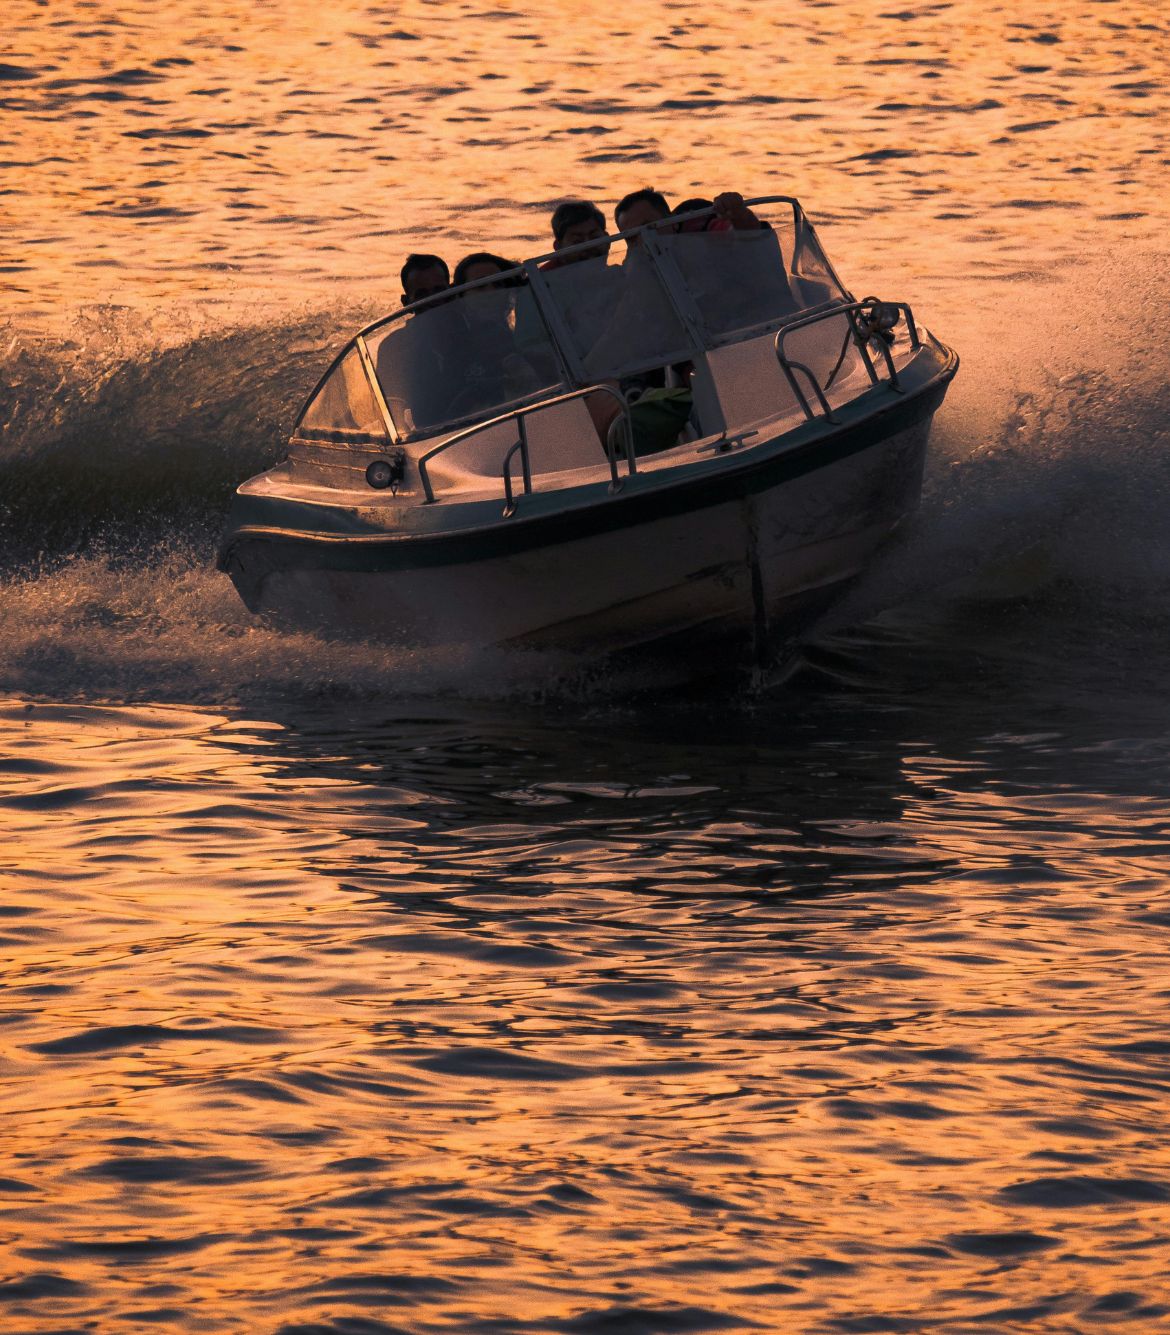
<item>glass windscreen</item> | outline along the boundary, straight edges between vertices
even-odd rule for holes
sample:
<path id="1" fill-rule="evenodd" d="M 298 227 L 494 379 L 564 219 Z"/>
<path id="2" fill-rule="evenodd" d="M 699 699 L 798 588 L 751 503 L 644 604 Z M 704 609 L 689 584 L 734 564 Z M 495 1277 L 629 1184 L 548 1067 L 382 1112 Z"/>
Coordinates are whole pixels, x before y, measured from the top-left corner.
<path id="1" fill-rule="evenodd" d="M 354 347 L 342 358 L 322 384 L 303 414 L 298 426 L 299 433 L 309 435 L 324 435 L 332 437 L 369 436 L 386 437 L 386 427 L 363 367 L 359 351 Z"/>
<path id="2" fill-rule="evenodd" d="M 793 286 L 799 297 L 803 307 L 812 307 L 847 295 L 833 275 L 824 252 L 813 230 L 808 225 L 802 225 L 796 235 L 791 267 Z"/>
<path id="3" fill-rule="evenodd" d="M 636 244 L 627 248 L 621 241 L 610 244 L 605 255 L 557 263 L 541 272 L 588 381 L 616 378 L 626 373 L 686 360 L 690 353 L 690 341 L 645 251 Z"/>
<path id="4" fill-rule="evenodd" d="M 425 433 L 468 418 L 489 416 L 531 396 L 559 387 L 562 378 L 554 349 L 528 287 L 488 287 L 475 289 L 405 315 L 366 336 L 381 390 L 397 427 L 404 434 Z"/>
<path id="5" fill-rule="evenodd" d="M 662 237 L 661 245 L 677 264 L 687 288 L 699 308 L 706 330 L 714 338 L 784 318 L 800 310 L 803 304 L 790 284 L 779 234 L 771 228 L 747 231 L 709 231 Z"/>

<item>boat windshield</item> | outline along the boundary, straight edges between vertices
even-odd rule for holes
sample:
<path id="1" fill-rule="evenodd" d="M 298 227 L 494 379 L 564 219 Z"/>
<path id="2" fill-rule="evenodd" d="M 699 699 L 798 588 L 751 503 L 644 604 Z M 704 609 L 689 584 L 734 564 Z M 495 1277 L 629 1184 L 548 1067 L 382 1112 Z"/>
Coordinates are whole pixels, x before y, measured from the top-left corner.
<path id="1" fill-rule="evenodd" d="M 762 326 L 779 322 L 798 313 L 845 297 L 810 227 L 796 227 L 792 214 L 758 230 L 704 231 L 659 235 L 658 245 L 678 269 L 686 289 L 698 309 L 707 342 L 714 343 Z"/>
<path id="2" fill-rule="evenodd" d="M 772 230 L 691 233 L 663 238 L 661 244 L 667 255 L 677 264 L 685 286 L 697 306 L 708 336 L 712 339 L 794 314 L 803 306 L 800 296 L 792 289 L 778 237 Z"/>
<path id="3" fill-rule="evenodd" d="M 647 369 L 685 362 L 697 353 L 775 327 L 804 311 L 847 298 L 811 229 L 791 206 L 758 230 L 704 230 L 673 233 L 663 229 L 608 241 L 603 254 L 541 267 L 541 285 L 556 307 L 558 334 L 585 382 L 627 376 Z"/>
<path id="4" fill-rule="evenodd" d="M 401 316 L 368 333 L 366 339 L 381 391 L 400 435 L 433 432 L 465 419 L 495 415 L 520 402 L 564 386 L 556 351 L 528 287 L 488 287 L 458 293 Z"/>
<path id="5" fill-rule="evenodd" d="M 645 247 L 627 246 L 618 240 L 609 247 L 606 255 L 547 269 L 541 273 L 586 380 L 600 380 L 684 360 L 692 354 L 693 344 Z"/>
<path id="6" fill-rule="evenodd" d="M 398 437 L 428 436 L 570 388 L 602 382 L 618 387 L 625 378 L 656 370 L 686 377 L 686 364 L 723 345 L 756 338 L 804 311 L 848 298 L 804 216 L 790 199 L 764 228 L 742 231 L 649 231 L 605 240 L 600 253 L 557 256 L 477 286 L 454 289 L 373 326 L 359 343 L 340 361 L 315 395 L 297 429 L 306 434 L 346 440 L 386 435 L 384 404 Z"/>
<path id="7" fill-rule="evenodd" d="M 337 363 L 319 386 L 302 415 L 297 429 L 302 434 L 329 439 L 360 442 L 385 437 L 387 433 L 383 417 L 364 369 L 358 347 L 352 347 Z"/>

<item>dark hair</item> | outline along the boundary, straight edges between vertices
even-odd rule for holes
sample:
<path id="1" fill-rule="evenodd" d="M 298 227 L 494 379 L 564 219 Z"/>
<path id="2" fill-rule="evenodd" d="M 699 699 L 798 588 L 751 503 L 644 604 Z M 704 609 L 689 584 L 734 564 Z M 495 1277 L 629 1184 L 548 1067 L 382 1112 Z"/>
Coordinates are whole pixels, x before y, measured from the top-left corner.
<path id="1" fill-rule="evenodd" d="M 493 253 L 485 252 L 476 252 L 466 256 L 459 261 L 455 268 L 453 276 L 453 286 L 459 286 L 468 281 L 466 272 L 477 264 L 492 263 L 500 273 L 519 268 L 518 264 Z M 508 286 L 516 285 L 521 280 L 517 274 L 506 280 Z"/>
<path id="2" fill-rule="evenodd" d="M 606 226 L 604 215 L 592 202 L 581 200 L 567 200 L 558 205 L 552 216 L 551 223 L 554 238 L 559 242 L 568 228 L 584 222 L 594 222 L 604 230 Z"/>
<path id="3" fill-rule="evenodd" d="M 695 197 L 684 201 L 675 207 L 670 216 L 674 217 L 706 209 L 706 214 L 695 217 L 690 217 L 676 223 L 673 229 L 675 233 L 701 233 L 711 230 L 717 223 L 713 202 L 709 200 Z"/>
<path id="4" fill-rule="evenodd" d="M 660 212 L 661 217 L 668 217 L 671 211 L 664 196 L 659 192 L 651 188 L 646 187 L 625 196 L 616 206 L 614 212 L 615 224 L 620 215 L 638 202 L 647 202 Z"/>
<path id="5" fill-rule="evenodd" d="M 403 291 L 407 291 L 407 281 L 412 273 L 435 267 L 441 268 L 448 282 L 450 281 L 450 273 L 446 262 L 440 257 L 436 255 L 423 253 L 412 253 L 407 258 L 401 270 L 400 275 Z"/>

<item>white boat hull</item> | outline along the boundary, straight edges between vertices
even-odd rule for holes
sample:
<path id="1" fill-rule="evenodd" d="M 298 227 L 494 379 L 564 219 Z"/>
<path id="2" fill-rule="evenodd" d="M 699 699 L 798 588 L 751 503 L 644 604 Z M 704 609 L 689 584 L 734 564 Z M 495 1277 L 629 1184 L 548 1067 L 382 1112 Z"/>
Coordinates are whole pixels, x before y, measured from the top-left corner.
<path id="1" fill-rule="evenodd" d="M 781 208 L 724 231 L 688 225 L 717 211 L 709 205 L 677 227 L 658 221 L 437 292 L 376 321 L 349 340 L 315 387 L 294 426 L 285 460 L 239 487 L 218 559 L 249 608 L 279 623 L 410 645 L 519 645 L 609 651 L 745 631 L 759 658 L 863 570 L 878 545 L 918 503 L 930 423 L 959 364 L 954 352 L 918 326 L 907 303 L 855 298 L 842 286 L 797 200 L 771 195 L 747 203 Z"/>
<path id="2" fill-rule="evenodd" d="M 828 597 L 862 570 L 878 545 L 918 502 L 930 414 L 867 445 L 774 485 L 630 524 L 496 555 L 391 570 L 350 560 L 340 569 L 328 560 L 300 559 L 274 547 L 260 579 L 253 563 L 250 606 L 285 623 L 411 644 L 502 643 L 618 649 L 700 630 L 775 634 L 789 614 Z"/>

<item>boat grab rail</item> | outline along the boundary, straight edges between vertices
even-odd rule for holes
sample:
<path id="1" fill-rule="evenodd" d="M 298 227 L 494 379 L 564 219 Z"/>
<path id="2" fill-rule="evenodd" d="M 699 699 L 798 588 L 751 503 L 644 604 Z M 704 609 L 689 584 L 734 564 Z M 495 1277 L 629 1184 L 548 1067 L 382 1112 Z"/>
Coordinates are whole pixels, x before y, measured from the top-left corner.
<path id="1" fill-rule="evenodd" d="M 876 343 L 887 371 L 886 382 L 895 393 L 903 392 L 890 348 L 893 330 L 904 317 L 912 351 L 920 348 L 921 342 L 911 308 L 907 303 L 883 301 L 875 297 L 867 297 L 860 301 L 837 306 L 830 310 L 815 313 L 786 325 L 775 333 L 774 348 L 778 363 L 809 422 L 815 420 L 816 415 L 795 374 L 798 370 L 807 379 L 826 422 L 836 422 L 826 394 L 843 365 L 849 343 L 853 342 L 858 349 L 870 381 L 875 385 L 881 382 L 870 349 Z M 847 317 L 848 327 L 839 358 L 823 387 L 808 364 L 787 356 L 784 345 L 787 338 L 797 331 L 842 314 Z"/>
<path id="2" fill-rule="evenodd" d="M 517 423 L 518 439 L 505 454 L 502 467 L 505 495 L 505 518 L 514 513 L 517 499 L 513 490 L 511 462 L 516 453 L 520 452 L 524 495 L 532 494 L 532 476 L 526 420 L 531 414 L 597 393 L 607 394 L 617 401 L 626 426 L 626 440 L 633 440 L 633 428 L 628 403 L 620 390 L 610 385 L 600 383 L 567 392 L 532 404 L 523 405 L 489 420 L 467 427 L 441 442 L 418 458 L 417 466 L 425 497 L 424 504 L 436 503 L 437 498 L 427 470 L 428 464 L 439 454 L 475 435 L 513 420 Z M 616 492 L 620 487 L 617 462 L 618 452 L 612 440 L 607 438 L 606 449 L 611 475 L 610 492 Z M 634 450 L 624 451 L 629 476 L 637 472 Z"/>

